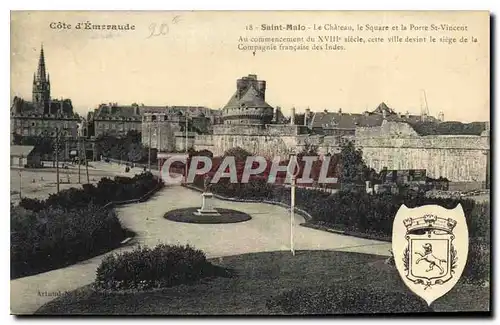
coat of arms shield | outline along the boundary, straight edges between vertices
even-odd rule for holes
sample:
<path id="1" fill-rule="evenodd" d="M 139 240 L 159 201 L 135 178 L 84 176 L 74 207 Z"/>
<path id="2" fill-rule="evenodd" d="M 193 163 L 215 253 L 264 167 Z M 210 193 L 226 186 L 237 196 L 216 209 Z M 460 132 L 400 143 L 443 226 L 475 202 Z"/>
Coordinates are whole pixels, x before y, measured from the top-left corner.
<path id="1" fill-rule="evenodd" d="M 459 203 L 455 209 L 447 209 L 437 205 L 428 205 L 411 209 L 402 204 L 395 217 L 393 227 L 392 246 L 396 267 L 406 285 L 415 293 L 424 299 L 429 305 L 435 300 L 447 293 L 457 282 L 461 275 L 466 263 L 468 251 L 468 233 L 466 221 L 462 207 Z"/>

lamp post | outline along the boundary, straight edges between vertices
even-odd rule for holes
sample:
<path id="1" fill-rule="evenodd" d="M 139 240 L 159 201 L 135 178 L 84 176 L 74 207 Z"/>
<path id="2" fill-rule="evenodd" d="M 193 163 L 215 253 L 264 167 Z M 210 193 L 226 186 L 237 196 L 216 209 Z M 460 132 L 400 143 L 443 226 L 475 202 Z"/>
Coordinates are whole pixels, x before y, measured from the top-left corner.
<path id="1" fill-rule="evenodd" d="M 289 161 L 287 173 L 287 177 L 291 174 L 291 191 L 290 214 L 290 248 L 293 256 L 295 256 L 294 241 L 294 231 L 293 233 L 294 225 L 294 221 L 295 199 L 295 189 L 296 177 L 299 171 L 297 167 L 298 167 L 297 161 L 297 157 L 293 151 L 289 156 Z"/>

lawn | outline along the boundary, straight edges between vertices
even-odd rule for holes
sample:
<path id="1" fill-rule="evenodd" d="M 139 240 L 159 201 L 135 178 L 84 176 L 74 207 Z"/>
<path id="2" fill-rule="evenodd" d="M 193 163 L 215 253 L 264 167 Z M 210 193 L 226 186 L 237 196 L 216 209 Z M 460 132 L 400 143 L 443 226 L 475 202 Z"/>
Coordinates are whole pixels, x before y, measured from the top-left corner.
<path id="1" fill-rule="evenodd" d="M 363 254 L 326 251 L 298 251 L 294 257 L 288 252 L 272 252 L 249 254 L 213 259 L 212 263 L 235 271 L 236 275 L 232 278 L 222 277 L 204 280 L 193 285 L 181 285 L 157 291 L 134 293 L 125 293 L 107 294 L 95 292 L 90 285 L 60 297 L 41 307 L 35 314 L 86 314 L 103 315 L 107 314 L 178 315 L 192 314 L 199 315 L 219 315 L 223 314 L 236 315 L 260 315 L 273 313 L 265 304 L 273 297 L 294 288 L 304 288 L 311 290 L 338 285 L 347 289 L 352 284 L 374 288 L 380 291 L 381 297 L 386 292 L 397 292 L 406 295 L 413 295 L 406 287 L 394 268 L 384 263 L 385 257 Z M 489 289 L 459 283 L 454 289 L 434 303 L 431 307 L 436 311 L 489 311 Z"/>

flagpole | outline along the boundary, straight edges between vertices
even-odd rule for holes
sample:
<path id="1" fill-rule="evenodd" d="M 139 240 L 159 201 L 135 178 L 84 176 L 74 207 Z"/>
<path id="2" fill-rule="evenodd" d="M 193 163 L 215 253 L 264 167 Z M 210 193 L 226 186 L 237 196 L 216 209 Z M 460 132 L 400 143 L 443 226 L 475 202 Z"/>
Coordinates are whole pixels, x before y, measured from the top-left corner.
<path id="1" fill-rule="evenodd" d="M 295 175 L 292 175 L 291 190 L 291 211 L 290 216 L 291 214 L 290 227 L 290 245 L 291 251 L 293 256 L 295 256 L 294 243 L 294 235 L 293 230 L 294 224 L 294 220 L 295 200 Z"/>
<path id="2" fill-rule="evenodd" d="M 295 256 L 294 241 L 294 234 L 293 230 L 294 226 L 295 199 L 295 191 L 296 173 L 298 173 L 297 169 L 296 156 L 294 152 L 292 152 L 289 157 L 288 171 L 286 172 L 290 174 L 286 176 L 291 175 L 291 185 L 290 187 L 291 191 L 290 214 L 290 249 L 293 256 Z"/>
<path id="3" fill-rule="evenodd" d="M 187 109 L 186 111 L 186 116 L 185 133 L 185 151 L 186 155 L 185 172 L 185 182 L 187 185 L 188 170 L 188 166 L 187 162 L 188 156 L 188 120 Z"/>

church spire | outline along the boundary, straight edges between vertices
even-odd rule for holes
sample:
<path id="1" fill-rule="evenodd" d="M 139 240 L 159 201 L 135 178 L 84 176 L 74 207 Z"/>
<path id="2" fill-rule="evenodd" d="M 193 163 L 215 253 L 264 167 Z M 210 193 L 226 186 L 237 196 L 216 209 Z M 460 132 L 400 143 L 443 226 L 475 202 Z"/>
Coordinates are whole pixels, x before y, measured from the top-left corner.
<path id="1" fill-rule="evenodd" d="M 33 103 L 37 110 L 41 113 L 48 113 L 50 104 L 50 83 L 48 79 L 48 75 L 46 71 L 45 60 L 43 47 L 43 43 L 40 52 L 39 60 L 37 69 L 34 75 L 33 87 L 32 94 L 32 99 Z"/>
<path id="2" fill-rule="evenodd" d="M 38 81 L 43 82 L 47 81 L 46 80 L 46 71 L 44 55 L 43 44 L 42 44 L 40 52 L 39 61 L 38 63 L 37 76 Z"/>

